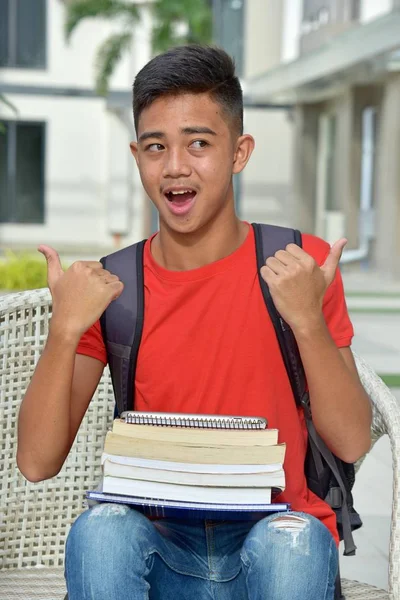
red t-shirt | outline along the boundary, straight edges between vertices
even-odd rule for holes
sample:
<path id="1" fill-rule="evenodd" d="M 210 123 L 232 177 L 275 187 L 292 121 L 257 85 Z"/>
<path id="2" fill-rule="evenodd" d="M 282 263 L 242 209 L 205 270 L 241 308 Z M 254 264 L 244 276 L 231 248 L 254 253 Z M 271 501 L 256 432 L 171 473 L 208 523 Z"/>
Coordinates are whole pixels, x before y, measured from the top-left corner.
<path id="1" fill-rule="evenodd" d="M 169 271 L 158 265 L 151 256 L 150 241 L 146 242 L 144 252 L 145 315 L 143 334 L 138 356 L 135 385 L 135 410 L 221 414 L 259 415 L 267 417 L 269 427 L 279 429 L 279 441 L 287 444 L 285 463 L 286 489 L 279 497 L 279 501 L 291 503 L 293 510 L 306 512 L 320 519 L 338 540 L 334 513 L 327 504 L 308 490 L 304 473 L 304 464 L 307 436 L 302 411 L 297 410 L 272 323 L 268 315 L 258 279 L 253 229 L 250 226 L 246 241 L 232 255 L 200 268 L 187 271 Z M 338 347 L 350 346 L 353 330 L 347 311 L 339 269 L 334 281 L 326 292 L 323 311 L 331 335 Z M 98 321 L 81 339 L 77 352 L 97 358 L 105 364 L 108 361 Z M 323 264 L 330 246 L 323 240 L 303 233 L 303 247 L 319 264 Z"/>

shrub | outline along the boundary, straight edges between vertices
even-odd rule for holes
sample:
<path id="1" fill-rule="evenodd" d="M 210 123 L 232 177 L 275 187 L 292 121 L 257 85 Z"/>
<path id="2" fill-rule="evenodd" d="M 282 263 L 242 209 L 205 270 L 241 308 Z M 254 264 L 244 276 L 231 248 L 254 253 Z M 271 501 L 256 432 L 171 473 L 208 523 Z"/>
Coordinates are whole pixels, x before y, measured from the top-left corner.
<path id="1" fill-rule="evenodd" d="M 17 291 L 47 287 L 47 265 L 44 257 L 40 259 L 28 253 L 15 253 L 11 251 L 7 251 L 5 260 L 0 262 L 0 290 Z"/>

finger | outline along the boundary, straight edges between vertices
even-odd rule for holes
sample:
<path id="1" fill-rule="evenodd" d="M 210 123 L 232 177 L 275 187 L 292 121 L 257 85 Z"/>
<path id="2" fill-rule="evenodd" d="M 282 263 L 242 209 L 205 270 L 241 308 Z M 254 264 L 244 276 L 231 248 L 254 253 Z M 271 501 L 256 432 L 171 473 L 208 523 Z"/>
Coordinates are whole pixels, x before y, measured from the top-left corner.
<path id="1" fill-rule="evenodd" d="M 326 278 L 329 284 L 333 281 L 343 250 L 347 243 L 347 239 L 343 238 L 333 244 L 327 257 L 324 263 L 321 268 L 324 272 Z"/>
<path id="2" fill-rule="evenodd" d="M 292 257 L 298 260 L 301 260 L 308 256 L 309 256 L 301 247 L 296 244 L 292 243 L 287 245 L 285 251 Z"/>
<path id="3" fill-rule="evenodd" d="M 88 266 L 92 268 L 92 269 L 96 269 L 100 270 L 103 269 L 103 266 L 100 262 L 96 261 L 82 261 L 85 266 Z"/>
<path id="4" fill-rule="evenodd" d="M 269 266 L 265 265 L 260 269 L 260 273 L 263 279 L 267 284 L 269 286 L 279 277 Z"/>
<path id="5" fill-rule="evenodd" d="M 116 282 L 111 282 L 109 285 L 110 290 L 112 294 L 112 297 L 111 301 L 112 301 L 116 299 L 120 296 L 124 289 L 124 284 L 120 281 Z"/>
<path id="6" fill-rule="evenodd" d="M 296 261 L 295 257 L 285 250 L 280 250 L 276 252 L 274 256 L 283 264 L 286 266 L 288 266 Z"/>
<path id="7" fill-rule="evenodd" d="M 104 282 L 107 284 L 114 283 L 120 281 L 118 276 L 110 274 L 108 274 L 108 275 L 104 277 Z"/>
<path id="8" fill-rule="evenodd" d="M 38 251 L 43 254 L 47 262 L 47 272 L 48 284 L 51 289 L 52 287 L 63 273 L 63 271 L 59 255 L 55 249 L 49 246 L 45 245 L 41 245 L 38 247 Z"/>
<path id="9" fill-rule="evenodd" d="M 277 275 L 280 275 L 287 268 L 285 264 L 284 264 L 279 260 L 275 257 L 269 257 L 266 262 L 266 266 Z"/>

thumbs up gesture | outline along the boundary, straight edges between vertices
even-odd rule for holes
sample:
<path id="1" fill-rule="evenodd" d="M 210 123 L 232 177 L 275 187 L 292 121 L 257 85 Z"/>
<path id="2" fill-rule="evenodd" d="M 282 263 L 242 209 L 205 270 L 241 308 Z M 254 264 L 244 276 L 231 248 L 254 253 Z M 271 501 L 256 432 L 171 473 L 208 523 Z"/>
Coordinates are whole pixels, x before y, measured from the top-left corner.
<path id="1" fill-rule="evenodd" d="M 268 285 L 272 298 L 277 309 L 283 318 L 293 330 L 307 328 L 308 325 L 318 322 L 322 317 L 322 309 L 325 292 L 334 279 L 339 262 L 344 248 L 347 243 L 346 239 L 342 238 L 333 244 L 323 265 L 319 266 L 314 259 L 301 248 L 295 244 L 289 244 L 285 250 L 280 250 L 272 257 L 268 258 L 265 265 L 261 269 L 261 275 Z"/>
<path id="2" fill-rule="evenodd" d="M 50 327 L 79 340 L 82 334 L 96 322 L 110 303 L 122 293 L 124 286 L 117 276 L 104 269 L 100 262 L 90 261 L 80 261 L 73 263 L 64 273 L 57 250 L 49 246 L 41 245 L 38 249 L 44 256 L 47 262 L 47 273 L 48 283 L 53 302 L 53 315 Z"/>

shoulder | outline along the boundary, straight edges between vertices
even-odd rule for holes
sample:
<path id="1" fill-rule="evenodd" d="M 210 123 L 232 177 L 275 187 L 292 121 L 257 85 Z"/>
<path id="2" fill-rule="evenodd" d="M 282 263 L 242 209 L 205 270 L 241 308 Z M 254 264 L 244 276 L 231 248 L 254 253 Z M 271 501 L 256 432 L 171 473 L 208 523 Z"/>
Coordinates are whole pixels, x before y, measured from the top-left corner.
<path id="1" fill-rule="evenodd" d="M 321 238 L 311 234 L 303 233 L 302 236 L 302 247 L 305 252 L 313 257 L 316 262 L 320 265 L 324 263 L 327 256 L 331 248 L 330 244 Z"/>

